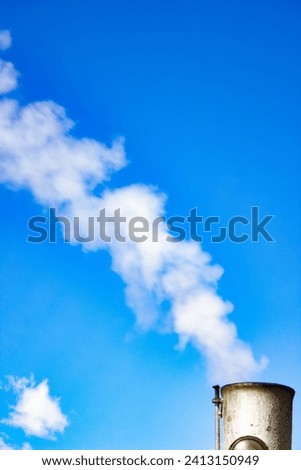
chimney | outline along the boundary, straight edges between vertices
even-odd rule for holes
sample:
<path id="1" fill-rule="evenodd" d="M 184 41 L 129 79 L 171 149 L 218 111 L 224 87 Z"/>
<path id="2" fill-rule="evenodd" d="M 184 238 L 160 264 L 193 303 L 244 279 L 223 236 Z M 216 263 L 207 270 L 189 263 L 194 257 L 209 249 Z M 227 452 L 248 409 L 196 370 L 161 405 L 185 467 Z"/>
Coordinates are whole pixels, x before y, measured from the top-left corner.
<path id="1" fill-rule="evenodd" d="M 288 386 L 272 383 L 248 382 L 228 384 L 221 388 L 220 411 L 223 421 L 222 433 L 223 435 L 223 449 L 236 450 L 290 450 L 292 438 L 292 404 L 295 391 Z"/>

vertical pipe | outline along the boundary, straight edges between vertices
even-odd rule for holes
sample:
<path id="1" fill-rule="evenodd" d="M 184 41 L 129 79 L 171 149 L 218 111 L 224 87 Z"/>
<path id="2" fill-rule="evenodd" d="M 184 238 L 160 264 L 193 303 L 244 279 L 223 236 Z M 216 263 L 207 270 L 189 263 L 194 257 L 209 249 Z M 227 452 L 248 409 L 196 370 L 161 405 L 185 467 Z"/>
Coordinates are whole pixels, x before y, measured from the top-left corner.
<path id="1" fill-rule="evenodd" d="M 213 387 L 215 391 L 215 395 L 212 401 L 215 406 L 215 450 L 220 450 L 220 440 L 221 442 L 220 435 L 220 424 L 221 412 L 220 408 L 221 404 L 220 393 L 220 386 L 218 385 L 213 386 Z"/>

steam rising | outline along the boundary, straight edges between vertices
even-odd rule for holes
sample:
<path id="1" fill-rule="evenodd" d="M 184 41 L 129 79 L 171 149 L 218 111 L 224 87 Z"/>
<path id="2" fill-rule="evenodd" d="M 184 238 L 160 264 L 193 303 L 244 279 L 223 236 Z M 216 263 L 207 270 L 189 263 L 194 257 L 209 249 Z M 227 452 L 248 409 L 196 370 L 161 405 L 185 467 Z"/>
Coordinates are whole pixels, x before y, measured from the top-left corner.
<path id="1" fill-rule="evenodd" d="M 108 249 L 112 258 L 112 268 L 122 279 L 125 285 L 126 302 L 135 314 L 138 326 L 144 330 L 168 325 L 170 330 L 178 334 L 180 346 L 191 342 L 206 359 L 210 380 L 219 381 L 247 380 L 255 377 L 265 367 L 266 359 L 255 361 L 251 348 L 239 339 L 235 325 L 227 318 L 233 309 L 232 304 L 222 299 L 217 292 L 217 283 L 223 273 L 222 267 L 211 264 L 211 258 L 196 242 L 186 241 L 179 243 L 166 242 L 168 227 L 162 222 L 158 228 L 158 242 L 146 241 L 142 243 L 127 242 L 122 244 L 113 238 L 111 243 L 105 243 L 98 238 L 93 242 L 84 244 L 84 250 Z M 101 209 L 105 208 L 107 214 L 112 216 L 117 208 L 128 219 L 140 215 L 151 221 L 165 213 L 165 196 L 155 188 L 140 184 L 104 191 L 99 197 L 94 194 L 96 186 L 108 180 L 111 173 L 127 165 L 122 138 L 117 140 L 109 147 L 93 139 L 77 139 L 70 134 L 74 124 L 67 116 L 64 109 L 53 102 L 37 102 L 22 106 L 15 100 L 8 98 L 0 100 L 0 180 L 12 188 L 27 188 L 33 195 L 37 202 L 46 207 L 55 205 L 60 214 L 85 220 L 89 217 L 97 217 Z M 17 73 L 13 64 L 0 60 L 0 94 L 8 93 L 17 86 Z M 168 314 L 162 312 L 162 303 L 170 305 Z"/>

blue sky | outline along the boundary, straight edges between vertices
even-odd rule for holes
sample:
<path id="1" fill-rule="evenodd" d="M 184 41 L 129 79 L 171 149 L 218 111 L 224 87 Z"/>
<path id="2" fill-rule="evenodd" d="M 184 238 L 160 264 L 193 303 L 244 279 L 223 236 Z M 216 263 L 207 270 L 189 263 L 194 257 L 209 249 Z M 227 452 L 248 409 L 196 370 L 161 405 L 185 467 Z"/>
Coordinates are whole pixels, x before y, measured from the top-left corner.
<path id="1" fill-rule="evenodd" d="M 61 154 L 53 155 L 53 147 L 26 142 L 21 132 L 40 136 L 43 128 L 24 121 L 19 132 L 10 118 L 10 140 L 1 141 L 1 206 L 0 405 L 0 446 L 20 448 L 25 444 L 37 449 L 211 449 L 214 445 L 214 412 L 211 402 L 212 369 L 221 367 L 220 385 L 233 379 L 232 368 L 240 350 L 235 339 L 230 345 L 228 366 L 213 361 L 225 344 L 213 328 L 208 333 L 215 345 L 205 342 L 201 326 L 212 323 L 203 316 L 199 325 L 197 294 L 180 290 L 194 268 L 206 273 L 196 288 L 220 306 L 218 317 L 237 327 L 238 338 L 252 350 L 246 367 L 241 360 L 239 372 L 245 379 L 278 382 L 295 387 L 294 448 L 300 449 L 300 287 L 300 58 L 300 7 L 296 1 L 230 2 L 189 0 L 185 2 L 105 1 L 22 2 L 11 0 L 2 4 L 0 29 L 11 31 L 12 46 L 1 52 L 1 60 L 13 63 L 19 79 L 3 98 L 18 101 L 19 110 L 38 102 L 46 103 L 40 113 L 48 113 L 50 101 L 62 106 L 75 127 L 55 134 Z M 28 244 L 28 220 L 35 215 L 47 216 L 49 207 L 57 207 L 66 215 L 89 214 L 98 195 L 111 207 L 116 200 L 131 214 L 149 213 L 186 216 L 195 206 L 202 217 L 220 216 L 222 225 L 234 216 L 250 217 L 251 206 L 259 206 L 261 216 L 275 215 L 268 227 L 274 241 L 235 243 L 229 239 L 214 244 L 207 233 L 201 248 L 197 242 L 170 244 L 161 253 L 165 263 L 150 290 L 146 281 L 155 252 L 150 248 L 137 252 L 135 247 L 101 249 L 70 245 L 59 235 L 56 243 Z M 42 425 L 36 413 L 34 422 L 19 421 L 28 405 L 25 392 L 53 409 L 58 421 Z M 69 150 L 87 137 L 99 143 L 97 157 L 85 146 L 82 157 L 87 175 Z M 225 274 L 217 275 L 205 264 L 196 268 L 193 261 L 204 252 L 211 254 L 210 266 L 221 265 Z M 56 107 L 44 126 L 56 123 L 67 126 Z M 104 161 L 104 143 L 109 149 L 104 167 L 111 176 L 105 180 L 96 160 Z M 54 165 L 61 184 L 49 179 L 50 165 Z M 226 314 L 219 299 L 233 303 L 233 312 Z M 261 357 L 267 357 L 270 363 L 259 373 Z M 144 267 L 138 272 L 138 254 Z M 13 171 L 8 165 L 9 158 L 14 158 Z M 166 196 L 165 204 L 159 197 L 162 191 Z M 137 257 L 127 263 L 128 253 Z M 68 188 L 76 194 L 69 200 Z M 197 326 L 199 335 L 194 337 L 193 327 Z M 183 282 L 178 280 L 183 265 Z M 187 347 L 178 347 L 188 338 Z M 144 297 L 138 299 L 139 286 Z M 96 176 L 92 189 L 88 184 Z"/>

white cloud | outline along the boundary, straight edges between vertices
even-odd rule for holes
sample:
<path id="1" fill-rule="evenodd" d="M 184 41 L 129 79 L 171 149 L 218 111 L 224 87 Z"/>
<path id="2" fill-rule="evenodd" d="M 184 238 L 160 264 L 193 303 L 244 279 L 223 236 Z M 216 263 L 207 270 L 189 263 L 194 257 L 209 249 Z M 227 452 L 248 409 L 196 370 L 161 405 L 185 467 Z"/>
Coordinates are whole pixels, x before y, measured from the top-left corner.
<path id="1" fill-rule="evenodd" d="M 18 73 L 16 70 L 14 66 L 11 62 L 3 61 L 5 60 L 0 59 L 0 94 L 5 94 L 10 92 L 17 88 L 17 83 Z"/>
<path id="2" fill-rule="evenodd" d="M 62 433 L 68 424 L 67 417 L 61 412 L 59 399 L 51 397 L 47 380 L 42 381 L 41 383 L 36 385 L 33 379 L 10 377 L 10 384 L 17 396 L 17 404 L 13 406 L 8 418 L 1 420 L 6 425 L 23 429 L 27 435 L 35 436 L 47 439 L 54 439 L 56 433 Z M 28 448 L 28 443 L 25 447 Z"/>
<path id="3" fill-rule="evenodd" d="M 112 269 L 124 280 L 127 303 L 135 313 L 138 326 L 144 329 L 158 327 L 165 323 L 179 335 L 180 345 L 191 341 L 206 358 L 211 380 L 229 381 L 254 378 L 264 367 L 265 361 L 256 361 L 250 348 L 240 340 L 235 325 L 227 318 L 233 307 L 217 294 L 217 283 L 223 273 L 222 267 L 212 265 L 210 256 L 195 242 L 185 241 L 178 243 L 167 242 L 168 227 L 161 223 L 158 229 L 158 242 L 147 241 L 142 243 L 112 241 L 106 244 L 98 240 L 84 246 L 85 250 L 109 249 L 112 257 Z M 97 218 L 100 209 L 105 208 L 108 216 L 113 215 L 116 209 L 120 209 L 123 217 L 143 216 L 150 222 L 165 213 L 165 196 L 153 187 L 137 184 L 95 195 L 95 187 L 108 179 L 111 172 L 121 169 L 127 163 L 122 140 L 116 140 L 110 148 L 100 142 L 90 139 L 77 139 L 70 134 L 74 123 L 66 116 L 65 109 L 53 102 L 40 102 L 22 106 L 17 101 L 7 99 L 0 101 L 0 181 L 16 188 L 25 188 L 31 191 L 37 201 L 44 206 L 55 205 L 62 214 L 71 218 L 76 216 L 85 221 L 90 217 Z M 170 313 L 162 315 L 161 306 L 163 302 L 170 305 Z"/>
<path id="4" fill-rule="evenodd" d="M 0 95 L 8 93 L 16 89 L 17 85 L 18 73 L 12 63 L 0 59 Z M 5 50 L 10 47 L 12 42 L 10 32 L 7 30 L 0 30 L 0 50 Z"/>
<path id="5" fill-rule="evenodd" d="M 4 50 L 3 51 L 8 49 L 11 47 L 12 41 L 11 35 L 9 30 L 0 30 L 0 50 Z"/>

